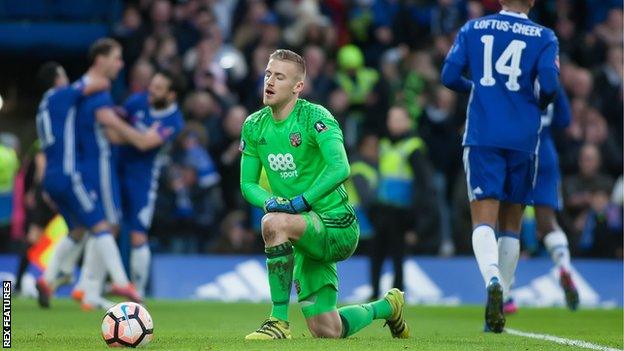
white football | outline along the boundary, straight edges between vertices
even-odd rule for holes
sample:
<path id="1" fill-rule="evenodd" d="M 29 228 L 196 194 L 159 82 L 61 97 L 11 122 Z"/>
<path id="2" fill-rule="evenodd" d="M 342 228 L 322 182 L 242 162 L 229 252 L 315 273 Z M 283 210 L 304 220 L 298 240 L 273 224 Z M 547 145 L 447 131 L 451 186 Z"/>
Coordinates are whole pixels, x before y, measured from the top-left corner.
<path id="1" fill-rule="evenodd" d="M 102 337 L 109 347 L 138 347 L 147 345 L 153 339 L 153 322 L 151 316 L 144 306 L 133 302 L 122 302 L 107 310 L 101 324 Z"/>

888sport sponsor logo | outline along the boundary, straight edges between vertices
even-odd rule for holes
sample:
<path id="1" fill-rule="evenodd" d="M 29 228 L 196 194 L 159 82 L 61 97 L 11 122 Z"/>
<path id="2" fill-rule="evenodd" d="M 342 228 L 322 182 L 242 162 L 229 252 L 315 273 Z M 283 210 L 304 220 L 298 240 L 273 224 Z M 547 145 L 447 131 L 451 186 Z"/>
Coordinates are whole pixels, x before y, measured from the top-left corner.
<path id="1" fill-rule="evenodd" d="M 273 154 L 272 153 L 267 156 L 267 160 L 269 164 L 270 169 L 274 171 L 279 173 L 282 179 L 285 179 L 298 176 L 296 164 L 293 156 L 291 153 L 281 154 L 283 153 Z"/>

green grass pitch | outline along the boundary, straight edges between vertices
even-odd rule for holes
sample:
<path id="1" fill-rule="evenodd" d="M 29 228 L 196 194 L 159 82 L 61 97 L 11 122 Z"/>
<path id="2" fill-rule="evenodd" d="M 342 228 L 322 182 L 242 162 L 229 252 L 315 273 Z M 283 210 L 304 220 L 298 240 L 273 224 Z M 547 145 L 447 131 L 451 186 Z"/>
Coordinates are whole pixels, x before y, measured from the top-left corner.
<path id="1" fill-rule="evenodd" d="M 256 329 L 267 315 L 270 308 L 268 304 L 226 303 L 148 300 L 147 307 L 154 320 L 154 340 L 145 349 L 154 350 L 324 350 L 497 350 L 582 350 L 577 347 L 556 344 L 552 342 L 505 334 L 496 335 L 480 332 L 483 325 L 483 306 L 443 307 L 408 306 L 406 313 L 412 336 L 406 340 L 392 339 L 387 328 L 383 328 L 383 321 L 377 321 L 359 333 L 345 340 L 321 340 L 311 338 L 299 309 L 294 305 L 291 310 L 292 340 L 249 342 L 243 340 L 244 335 Z M 108 348 L 100 337 L 100 323 L 104 311 L 83 313 L 74 302 L 64 299 L 54 300 L 51 310 L 40 310 L 34 300 L 14 299 L 12 309 L 12 345 L 14 350 L 104 350 Z M 623 310 L 580 310 L 574 313 L 564 309 L 534 309 L 524 308 L 516 315 L 508 317 L 507 327 L 526 332 L 552 335 L 565 338 L 580 340 L 603 346 L 620 349 L 624 346 L 623 335 Z"/>

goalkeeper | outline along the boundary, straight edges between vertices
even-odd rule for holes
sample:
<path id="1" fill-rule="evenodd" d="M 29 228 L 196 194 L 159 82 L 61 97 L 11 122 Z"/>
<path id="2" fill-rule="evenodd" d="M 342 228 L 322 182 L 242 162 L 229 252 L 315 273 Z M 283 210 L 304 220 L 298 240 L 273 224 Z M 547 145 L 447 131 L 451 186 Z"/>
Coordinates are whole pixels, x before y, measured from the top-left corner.
<path id="1" fill-rule="evenodd" d="M 383 299 L 370 303 L 336 308 L 338 282 L 336 262 L 349 258 L 357 246 L 359 235 L 358 223 L 342 183 L 349 177 L 349 166 L 343 142 L 342 132 L 333 116 L 323 107 L 298 98 L 304 86 L 305 63 L 302 57 L 290 50 L 278 50 L 270 55 L 264 78 L 263 103 L 265 107 L 249 116 L 243 125 L 241 139 L 241 188 L 243 195 L 252 205 L 264 208 L 266 213 L 262 220 L 262 234 L 264 242 L 272 306 L 270 317 L 254 332 L 245 339 L 278 339 L 291 338 L 288 313 L 291 289 L 294 282 L 300 304 L 310 332 L 316 337 L 334 338 L 347 337 L 367 326 L 375 319 L 385 319 L 393 337 L 406 338 L 410 335 L 403 317 L 404 294 L 396 288 L 388 291 Z M 272 193 L 268 192 L 258 184 L 262 167 L 266 171 Z"/>

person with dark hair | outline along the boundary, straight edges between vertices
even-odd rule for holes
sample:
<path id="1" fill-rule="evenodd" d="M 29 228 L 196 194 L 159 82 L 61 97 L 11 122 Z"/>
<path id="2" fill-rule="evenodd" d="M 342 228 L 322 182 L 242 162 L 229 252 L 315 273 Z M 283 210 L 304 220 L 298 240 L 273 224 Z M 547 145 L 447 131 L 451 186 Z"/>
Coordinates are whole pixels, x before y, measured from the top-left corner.
<path id="1" fill-rule="evenodd" d="M 183 83 L 179 77 L 167 71 L 160 71 L 152 77 L 147 91 L 134 94 L 127 99 L 124 106 L 127 123 L 112 115 L 107 115 L 106 125 L 121 135 L 125 143 L 132 144 L 120 147 L 118 167 L 122 199 L 123 219 L 129 223 L 132 248 L 130 262 L 130 275 L 140 294 L 144 294 L 148 279 L 151 255 L 147 237 L 152 221 L 160 171 L 165 162 L 164 157 L 171 143 L 177 136 L 184 126 L 184 119 L 176 101 L 184 89 Z M 158 133 L 151 133 L 148 129 L 155 129 Z"/>
<path id="2" fill-rule="evenodd" d="M 375 298 L 379 295 L 381 271 L 385 258 L 391 255 L 394 271 L 394 280 L 392 286 L 401 290 L 404 286 L 403 275 L 403 263 L 406 252 L 406 240 L 425 242 L 438 241 L 439 237 L 435 228 L 438 220 L 438 208 L 432 181 L 432 170 L 426 156 L 426 146 L 423 140 L 414 134 L 413 122 L 406 107 L 395 105 L 387 113 L 387 128 L 389 135 L 379 141 L 379 180 L 377 198 L 370 212 L 375 234 L 373 241 L 371 257 L 371 282 L 373 289 L 371 298 Z"/>
<path id="3" fill-rule="evenodd" d="M 82 206 L 79 210 L 89 215 L 82 218 L 67 218 L 69 227 L 87 227 L 92 234 L 87 241 L 81 276 L 74 297 L 82 302 L 82 309 L 89 310 L 97 307 L 108 308 L 113 303 L 101 297 L 105 276 L 109 273 L 112 279 L 112 292 L 126 297 L 136 302 L 143 299 L 130 282 L 124 270 L 120 254 L 114 236 L 120 216 L 120 198 L 116 167 L 117 150 L 110 144 L 120 142 L 121 137 L 104 123 L 106 119 L 115 116 L 113 99 L 109 90 L 105 90 L 82 99 L 78 105 L 75 116 L 76 124 L 75 133 L 70 140 L 75 140 L 75 166 L 81 176 L 72 178 L 72 185 L 76 192 L 78 201 L 71 204 Z M 90 66 L 80 82 L 87 82 L 92 79 L 111 81 L 116 78 L 123 65 L 121 45 L 111 38 L 104 38 L 96 41 L 91 47 L 88 54 Z M 55 189 L 54 193 L 59 197 L 63 197 L 62 189 Z M 69 251 L 78 250 L 77 245 L 69 247 Z M 79 291 L 84 291 L 84 296 L 79 295 Z"/>
<path id="4" fill-rule="evenodd" d="M 591 189 L 590 194 L 590 209 L 586 214 L 580 238 L 577 249 L 582 256 L 588 257 L 615 258 L 621 260 L 623 257 L 623 239 L 622 232 L 623 226 L 622 211 L 622 207 L 610 201 L 610 195 L 611 187 L 607 184 L 594 184 Z"/>
<path id="5" fill-rule="evenodd" d="M 532 204 L 536 153 L 538 149 L 541 110 L 553 101 L 559 86 L 559 48 L 557 38 L 553 31 L 530 20 L 528 14 L 536 0 L 500 0 L 503 9 L 500 13 L 468 21 L 460 30 L 446 58 L 441 75 L 441 80 L 445 86 L 456 91 L 471 93 L 467 115 L 466 130 L 463 141 L 465 170 L 473 225 L 472 237 L 473 249 L 488 295 L 485 310 L 485 331 L 502 332 L 506 321 L 503 312 L 503 292 L 509 290 L 519 258 L 520 250 L 519 236 L 524 206 Z M 470 80 L 461 75 L 467 67 L 469 71 Z"/>
<path id="6" fill-rule="evenodd" d="M 38 280 L 39 302 L 42 307 L 49 307 L 49 299 L 59 282 L 59 276 L 71 274 L 74 264 L 66 264 L 68 257 L 78 257 L 80 250 L 80 243 L 85 227 L 96 227 L 101 219 L 101 209 L 95 206 L 93 200 L 88 195 L 92 187 L 82 181 L 82 174 L 78 164 L 75 129 L 77 105 L 82 98 L 88 98 L 109 88 L 110 83 L 107 78 L 100 76 L 86 77 L 70 85 L 64 70 L 57 62 L 47 62 L 41 68 L 38 74 L 40 86 L 47 90 L 39 106 L 36 121 L 38 137 L 47 161 L 43 183 L 45 190 L 51 197 L 70 228 L 70 233 L 58 246 L 44 275 Z"/>

